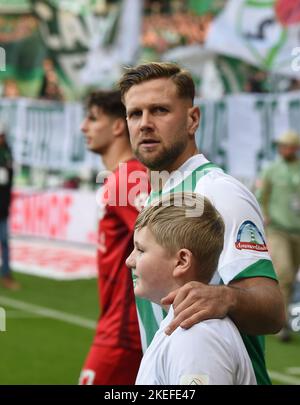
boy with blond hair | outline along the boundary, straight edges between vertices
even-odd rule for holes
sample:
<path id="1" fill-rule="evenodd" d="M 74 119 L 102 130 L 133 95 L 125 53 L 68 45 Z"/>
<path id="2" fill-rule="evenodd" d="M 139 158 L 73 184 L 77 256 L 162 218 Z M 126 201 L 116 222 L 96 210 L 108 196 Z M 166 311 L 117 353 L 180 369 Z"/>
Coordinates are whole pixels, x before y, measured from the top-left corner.
<path id="1" fill-rule="evenodd" d="M 224 241 L 224 224 L 223 219 L 207 198 L 195 193 L 176 193 L 164 195 L 141 212 L 136 221 L 134 237 L 134 249 L 125 264 L 132 268 L 136 278 L 134 291 L 136 296 L 145 298 L 157 304 L 161 304 L 161 299 L 171 292 L 191 281 L 196 281 L 207 284 L 211 279 L 217 267 Z M 135 384 L 142 385 L 256 385 L 256 379 L 250 359 L 238 330 L 229 317 L 204 321 L 187 330 L 178 327 L 170 337 L 163 332 L 173 316 L 173 309 L 171 305 L 167 310 L 168 314 L 161 324 L 143 358 Z"/>

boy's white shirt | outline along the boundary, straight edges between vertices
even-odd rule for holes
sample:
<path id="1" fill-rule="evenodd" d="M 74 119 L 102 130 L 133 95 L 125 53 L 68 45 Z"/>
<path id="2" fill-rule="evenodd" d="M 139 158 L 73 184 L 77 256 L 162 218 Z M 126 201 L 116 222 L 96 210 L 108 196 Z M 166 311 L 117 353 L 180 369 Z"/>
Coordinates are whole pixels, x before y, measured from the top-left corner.
<path id="1" fill-rule="evenodd" d="M 251 361 L 238 330 L 232 321 L 228 318 L 203 321 L 186 330 L 179 327 L 169 337 L 163 332 L 174 316 L 172 305 L 167 316 L 162 322 L 152 342 L 143 357 L 136 381 L 136 385 L 257 385 Z"/>

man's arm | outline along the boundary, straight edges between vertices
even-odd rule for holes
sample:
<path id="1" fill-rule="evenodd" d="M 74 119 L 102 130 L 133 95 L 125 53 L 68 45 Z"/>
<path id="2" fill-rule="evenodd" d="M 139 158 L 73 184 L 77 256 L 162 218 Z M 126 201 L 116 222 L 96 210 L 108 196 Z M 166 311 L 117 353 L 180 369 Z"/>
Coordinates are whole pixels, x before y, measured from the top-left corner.
<path id="1" fill-rule="evenodd" d="M 166 334 L 170 334 L 179 326 L 187 329 L 195 324 L 204 320 L 216 318 L 222 318 L 226 316 L 230 316 L 240 330 L 245 333 L 252 335 L 259 335 L 276 333 L 282 328 L 285 322 L 285 314 L 283 302 L 280 290 L 278 284 L 275 280 L 265 277 L 254 277 L 233 281 L 227 286 L 219 286 L 207 285 L 196 281 L 190 282 L 170 294 L 162 300 L 162 305 L 168 305 L 173 304 L 174 312 L 174 318 L 166 330 Z"/>

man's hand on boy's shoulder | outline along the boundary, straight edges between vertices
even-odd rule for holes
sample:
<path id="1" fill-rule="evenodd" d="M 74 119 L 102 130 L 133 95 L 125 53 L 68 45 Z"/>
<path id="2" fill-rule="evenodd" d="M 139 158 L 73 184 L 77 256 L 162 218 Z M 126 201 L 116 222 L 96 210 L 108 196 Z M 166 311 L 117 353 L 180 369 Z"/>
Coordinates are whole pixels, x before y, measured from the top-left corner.
<path id="1" fill-rule="evenodd" d="M 257 335 L 272 334 L 276 333 L 282 328 L 286 321 L 282 295 L 277 281 L 267 277 L 260 276 L 235 280 L 228 285 L 208 285 L 194 281 L 188 283 L 172 292 L 161 300 L 161 305 L 173 305 L 174 311 L 174 318 L 164 332 L 169 335 L 179 326 L 187 329 L 199 322 L 210 319 L 223 319 L 226 315 L 230 316 L 240 331 L 252 335 Z"/>
<path id="2" fill-rule="evenodd" d="M 161 300 L 161 305 L 173 305 L 174 313 L 174 318 L 165 331 L 166 335 L 171 335 L 174 330 L 179 326 L 183 328 L 188 329 L 199 322 L 210 319 L 220 319 L 225 317 L 228 313 L 230 308 L 233 304 L 233 298 L 231 289 L 224 285 L 220 286 L 210 285 L 195 281 L 192 281 L 173 291 Z"/>

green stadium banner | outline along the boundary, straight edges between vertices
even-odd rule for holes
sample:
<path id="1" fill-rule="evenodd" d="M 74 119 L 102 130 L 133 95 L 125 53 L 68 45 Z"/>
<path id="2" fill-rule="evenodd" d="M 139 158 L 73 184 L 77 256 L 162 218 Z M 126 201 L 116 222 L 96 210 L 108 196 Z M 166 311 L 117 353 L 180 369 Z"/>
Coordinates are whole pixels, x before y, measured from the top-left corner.
<path id="1" fill-rule="evenodd" d="M 0 73 L 0 80 L 2 83 L 9 79 L 12 79 L 19 83 L 20 90 L 22 95 L 31 96 L 36 96 L 39 88 L 43 73 L 41 66 L 42 61 L 46 54 L 46 49 L 41 39 L 38 20 L 30 14 L 2 14 L 0 17 L 0 46 L 5 52 L 5 68 Z"/>
<path id="2" fill-rule="evenodd" d="M 300 91 L 279 94 L 247 94 L 229 95 L 217 101 L 199 99 L 195 100 L 201 110 L 201 123 L 196 135 L 197 145 L 212 161 L 221 166 L 232 175 L 249 184 L 253 181 L 259 170 L 274 157 L 274 141 L 284 130 L 291 128 L 300 133 Z M 46 101 L 25 99 L 14 100 L 0 99 L 0 120 L 6 124 L 16 163 L 37 168 L 46 169 L 74 171 L 84 168 L 92 168 L 96 170 L 99 166 L 99 160 L 97 156 L 87 151 L 84 144 L 84 138 L 80 130 L 80 123 L 84 114 L 83 107 L 80 103 L 58 103 Z"/>
<path id="3" fill-rule="evenodd" d="M 86 91 L 87 86 L 106 84 L 111 85 L 118 79 L 120 74 L 121 64 L 133 63 L 139 45 L 138 41 L 140 26 L 139 22 L 142 11 L 142 3 L 138 0 L 118 0 L 111 3 L 105 2 L 107 6 L 103 15 L 95 14 L 102 4 L 98 1 L 81 3 L 82 7 L 75 7 L 75 2 L 62 2 L 54 0 L 31 0 L 33 13 L 38 18 L 40 25 L 40 32 L 49 54 L 56 64 L 62 77 L 74 91 L 78 95 Z"/>
<path id="4" fill-rule="evenodd" d="M 54 61 L 60 84 L 66 99 L 77 99 L 86 93 L 89 87 L 111 87 L 119 78 L 121 71 L 121 66 L 135 63 L 139 47 L 139 39 L 143 3 L 139 0 L 117 0 L 108 2 L 103 0 L 88 0 L 74 1 L 44 0 L 12 1 L 9 8 L 4 1 L 0 1 L 0 29 L 0 47 L 5 51 L 6 63 L 5 69 L 2 55 L 0 55 L 0 82 L 4 88 L 6 79 L 13 79 L 17 82 L 21 95 L 35 97 L 39 95 L 44 73 L 42 63 L 45 58 L 49 57 Z"/>

